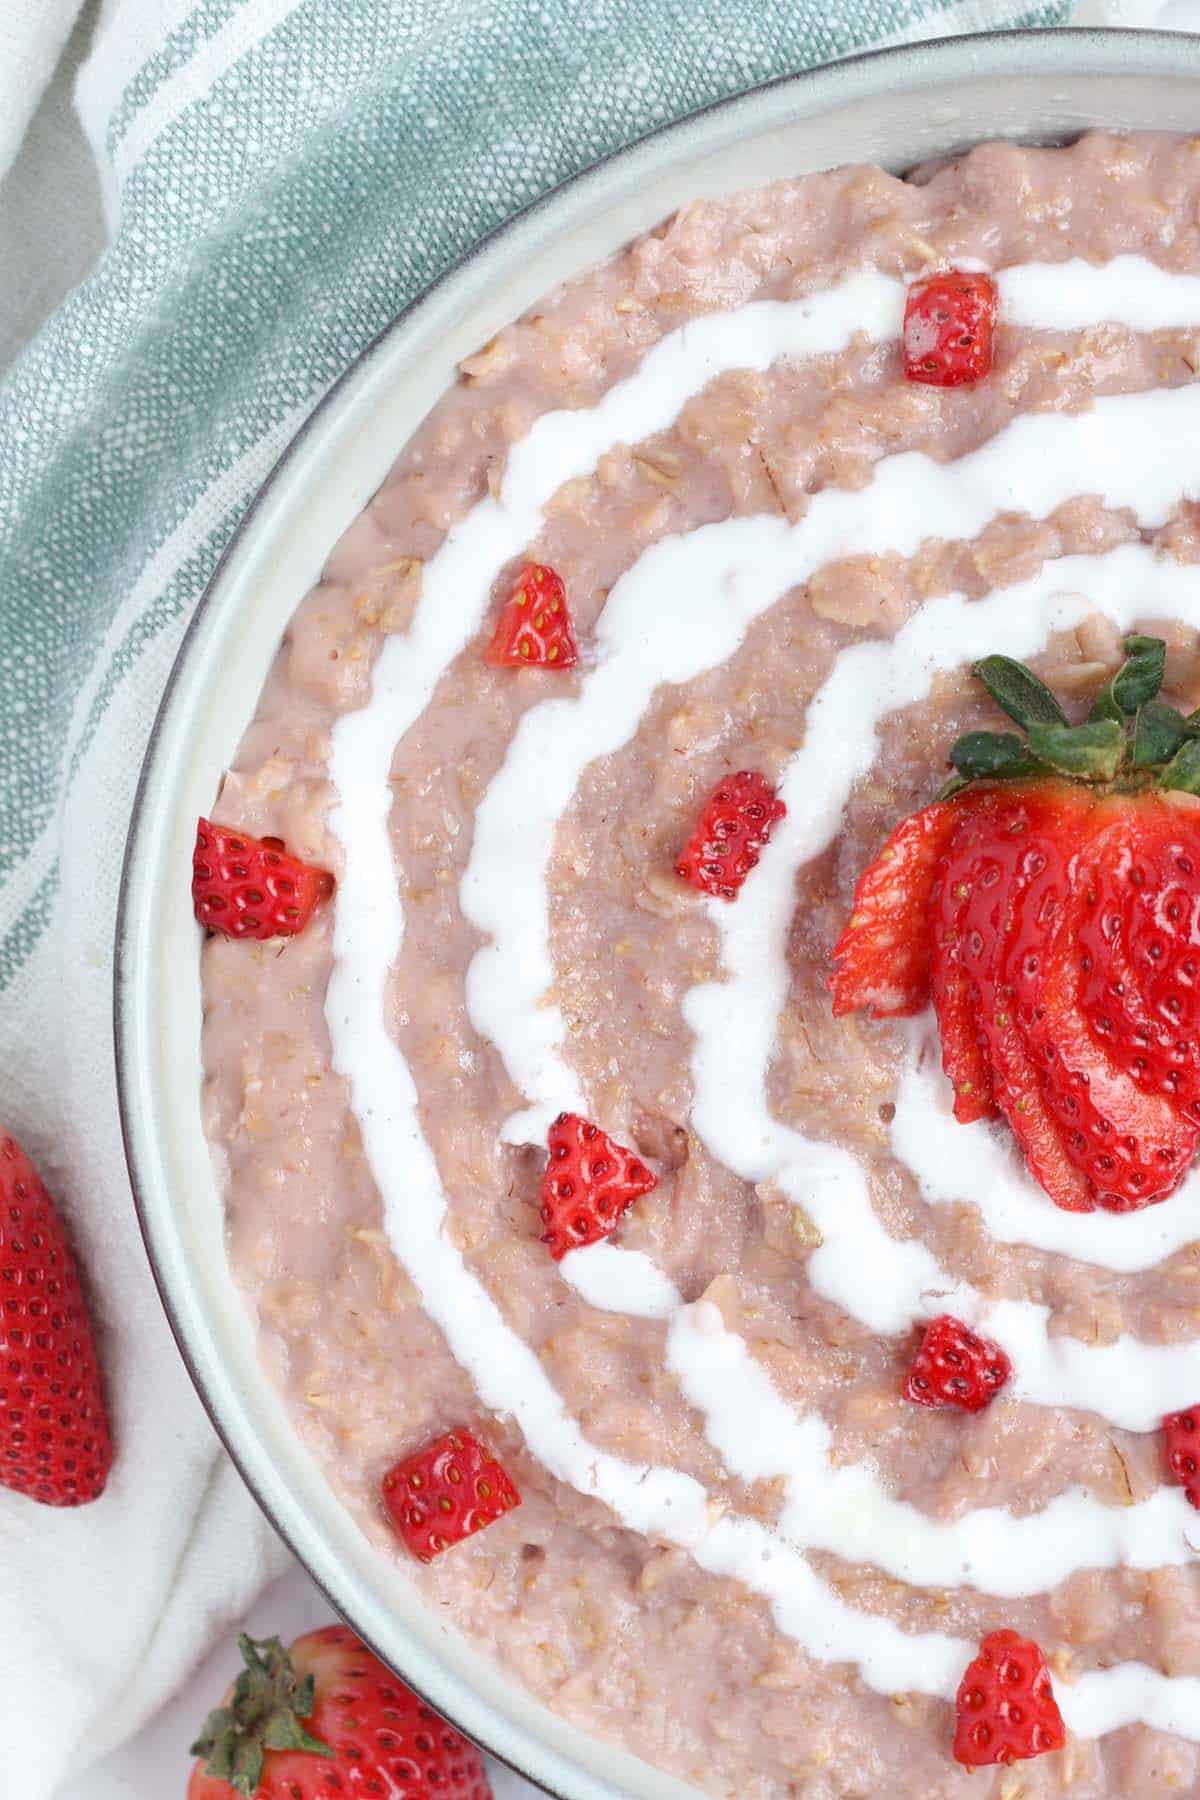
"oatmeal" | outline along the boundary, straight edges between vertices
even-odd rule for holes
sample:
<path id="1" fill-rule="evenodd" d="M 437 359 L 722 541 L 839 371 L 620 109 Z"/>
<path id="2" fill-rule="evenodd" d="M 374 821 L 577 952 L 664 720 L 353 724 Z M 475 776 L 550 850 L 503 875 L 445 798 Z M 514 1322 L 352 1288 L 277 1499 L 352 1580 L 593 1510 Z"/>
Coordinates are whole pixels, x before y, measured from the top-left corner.
<path id="1" fill-rule="evenodd" d="M 338 884 L 298 935 L 264 942 L 211 937 L 204 945 L 206 1116 L 225 1184 L 230 1260 L 299 1429 L 383 1557 L 403 1559 L 430 1598 L 558 1713 L 713 1793 L 746 1796 L 1143 1796 L 1200 1792 L 1200 1519 L 1165 1473 L 1161 1419 L 1199 1400 L 1197 1174 L 1158 1204 L 1130 1212 L 1059 1210 L 1029 1173 L 1002 1121 L 956 1122 L 931 1020 L 832 1016 L 827 978 L 858 878 L 900 820 L 935 797 L 954 738 L 1005 722 L 968 670 L 994 652 L 1031 664 L 1081 718 L 1120 666 L 1130 631 L 1166 640 L 1163 696 L 1185 715 L 1200 704 L 1200 364 L 1200 142 L 1093 134 L 1066 150 L 988 145 L 913 182 L 854 168 L 691 207 L 500 334 L 426 420 L 297 611 L 212 816 L 218 825 L 276 838 Z M 1066 1740 L 1009 1770 L 955 1761 L 955 1695 L 981 1644 L 1006 1629 L 1041 1647 Z M 381 1493 L 442 1434 L 461 1432 L 479 1468 L 492 1456 L 521 1494 L 424 1561 L 410 1560 Z M 899 339 L 912 284 L 949 268 L 995 285 L 995 344 L 969 346 L 947 384 L 906 375 Z M 1012 1371 L 977 1411 L 914 1404 L 904 1390 L 926 1327 L 950 1314 L 1000 1351 Z M 563 1113 L 607 1134 L 563 1149 L 636 1188 L 558 1240 L 542 1215 L 548 1138 Z M 730 831 L 742 848 L 729 892 L 695 879 Z"/>

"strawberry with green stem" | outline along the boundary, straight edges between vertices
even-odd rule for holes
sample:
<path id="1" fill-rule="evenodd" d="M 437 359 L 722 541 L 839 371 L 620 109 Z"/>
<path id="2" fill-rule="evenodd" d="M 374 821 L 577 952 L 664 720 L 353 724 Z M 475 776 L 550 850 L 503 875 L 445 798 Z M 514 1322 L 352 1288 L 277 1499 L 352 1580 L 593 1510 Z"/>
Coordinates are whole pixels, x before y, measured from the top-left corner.
<path id="1" fill-rule="evenodd" d="M 1179 1184 L 1200 1140 L 1200 713 L 1185 716 L 1161 700 L 1166 645 L 1158 638 L 1133 634 L 1125 640 L 1126 660 L 1081 723 L 1071 723 L 1057 699 L 1030 669 L 1006 656 L 990 656 L 973 665 L 973 674 L 1022 732 L 970 731 L 949 750 L 953 776 L 934 803 L 902 822 L 858 884 L 851 918 L 835 949 L 831 986 L 835 1015 L 866 1008 L 880 1018 L 914 1013 L 932 1000 L 959 1121 L 1004 1116 L 1032 1173 L 1058 1206 L 1071 1210 L 1132 1210 L 1164 1198 Z"/>
<path id="2" fill-rule="evenodd" d="M 261 1800 L 327 1800 L 330 1794 L 373 1796 L 393 1800 L 491 1800 L 491 1789 L 479 1752 L 398 1679 L 344 1625 L 334 1625 L 303 1635 L 287 1651 L 278 1638 L 257 1642 L 243 1634 L 237 1641 L 245 1666 L 221 1705 L 210 1714 L 192 1751 L 199 1759 L 190 1778 L 186 1800 L 232 1800 L 235 1795 Z"/>

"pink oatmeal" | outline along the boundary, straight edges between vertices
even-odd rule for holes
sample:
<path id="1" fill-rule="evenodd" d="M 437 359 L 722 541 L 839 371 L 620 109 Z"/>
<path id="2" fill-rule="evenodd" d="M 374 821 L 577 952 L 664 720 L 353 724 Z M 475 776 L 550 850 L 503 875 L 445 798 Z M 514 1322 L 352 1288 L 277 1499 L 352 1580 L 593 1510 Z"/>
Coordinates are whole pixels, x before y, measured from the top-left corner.
<path id="1" fill-rule="evenodd" d="M 911 181 L 855 167 L 687 208 L 604 266 L 562 287 L 469 360 L 299 606 L 211 816 L 347 877 L 331 758 L 337 723 L 370 703 L 377 656 L 416 622 L 449 531 L 483 531 L 489 495 L 503 505 L 510 450 L 549 412 L 586 416 L 687 321 L 846 289 L 841 347 L 720 364 L 651 436 L 612 444 L 548 495 L 533 533 L 489 568 L 486 609 L 393 746 L 389 831 L 404 929 L 382 1002 L 447 1208 L 441 1235 L 588 1442 L 611 1460 L 691 1477 L 712 1521 L 740 1521 L 842 1615 L 877 1623 L 881 1662 L 823 1652 L 776 1593 L 662 1530 L 636 1528 L 618 1504 L 554 1475 L 513 1407 L 487 1402 L 425 1304 L 384 1206 L 325 1007 L 344 886 L 295 939 L 204 943 L 204 1115 L 224 1181 L 230 1261 L 298 1428 L 382 1557 L 403 1560 L 426 1595 L 562 1716 L 715 1794 L 833 1800 L 882 1795 L 1008 1800 L 1200 1794 L 1200 1734 L 1161 1728 L 1200 1676 L 1200 1577 L 1194 1562 L 1108 1554 L 1105 1522 L 1144 1505 L 1158 1530 L 1163 1443 L 1097 1361 L 1057 1405 L 1033 1377 L 976 1414 L 909 1405 L 901 1391 L 937 1296 L 884 1320 L 871 1250 L 834 1268 L 835 1232 L 771 1161 L 721 1149 L 740 1130 L 739 1038 L 729 1038 L 730 1119 L 696 1088 L 721 1062 L 689 993 L 726 980 L 776 843 L 733 901 L 707 901 L 674 872 L 701 809 L 725 776 L 751 769 L 782 788 L 818 713 L 809 705 L 854 645 L 884 645 L 944 597 L 1015 596 L 996 619 L 1047 614 L 1028 659 L 1083 710 L 1121 661 L 1121 632 L 1136 622 L 1168 639 L 1166 694 L 1187 712 L 1200 705 L 1200 578 L 1191 612 L 1172 587 L 1200 557 L 1200 467 L 1160 456 L 1152 492 L 1137 485 L 1163 443 L 1186 442 L 1199 354 L 1200 141 L 1091 134 L 1065 150 L 988 145 Z M 850 1153 L 882 1244 L 924 1246 L 930 1264 L 1034 1339 L 1052 1380 L 1056 1345 L 1181 1359 L 1200 1334 L 1200 1246 L 1176 1231 L 1160 1255 L 1074 1254 L 996 1224 L 970 1178 L 948 1196 L 900 1141 L 918 1053 L 909 1027 L 831 1014 L 825 981 L 857 877 L 898 819 L 935 795 L 954 736 L 1001 720 L 968 677 L 973 651 L 872 712 L 864 691 L 860 742 L 880 718 L 875 758 L 847 775 L 848 801 L 787 876 L 786 993 L 773 1025 L 762 1104 L 781 1140 Z M 509 972 L 472 959 L 490 940 L 463 908 L 471 855 L 487 905 L 508 873 L 477 835 L 475 812 L 547 701 L 581 713 L 608 657 L 645 672 L 638 608 L 660 595 L 680 638 L 713 639 L 686 677 L 650 681 L 627 734 L 590 756 L 585 726 L 566 808 L 552 806 L 555 751 L 528 795 L 529 832 L 552 832 L 544 890 L 551 979 L 541 984 L 517 899 L 506 941 L 536 1017 L 562 1017 L 556 1051 L 593 1118 L 658 1178 L 621 1218 L 614 1241 L 672 1300 L 620 1310 L 547 1254 L 540 1211 L 546 1139 L 505 1124 L 544 1100 L 513 1076 L 524 1027 L 504 1012 Z M 1064 1749 L 972 1775 L 952 1759 L 954 1682 L 921 1674 L 926 1645 L 976 1645 L 1003 1626 L 1041 1645 L 1069 1728 Z M 410 1564 L 379 1499 L 392 1464 L 460 1425 L 478 1433 L 518 1485 L 522 1504 L 427 1565 Z M 945 388 L 906 381 L 897 336 L 905 283 L 947 266 L 992 270 L 1000 292 L 993 368 L 975 385 Z M 485 654 L 519 569 L 534 561 L 562 577 L 580 661 L 568 669 L 493 666 Z M 811 1433 L 789 1463 L 720 1421 L 701 1393 L 702 1341 L 743 1347 L 772 1402 Z M 985 1507 L 1012 1515 L 963 1573 L 949 1573 L 954 1528 Z M 968 480 L 928 517 L 889 501 L 976 467 L 989 472 L 982 507 Z M 851 1554 L 855 1469 L 868 1475 L 880 1558 Z M 701 600 L 706 571 L 742 558 L 716 595 L 745 610 L 729 642 Z M 1149 1671 L 1124 1717 L 1105 1699 L 1104 1673 L 1134 1663 Z M 1105 583 L 1126 569 L 1152 600 L 1118 622 Z M 1033 1543 L 1071 1551 L 1046 1579 L 1011 1574 Z M 844 500 L 847 522 L 804 564 L 802 535 Z M 1009 1162 L 996 1192 L 1054 1210 Z M 912 1635 L 912 1685 L 878 1675 L 902 1640 Z M 936 1580 L 897 1573 L 927 1540 Z M 520 808 L 511 838 L 515 881 L 527 846 Z M 1156 289 L 1166 324 L 1123 294 Z M 1081 259 L 1057 287 L 1034 267 Z M 1193 1186 L 1156 1211 L 1173 1222 Z M 910 1543 L 896 1502 L 920 1516 Z"/>

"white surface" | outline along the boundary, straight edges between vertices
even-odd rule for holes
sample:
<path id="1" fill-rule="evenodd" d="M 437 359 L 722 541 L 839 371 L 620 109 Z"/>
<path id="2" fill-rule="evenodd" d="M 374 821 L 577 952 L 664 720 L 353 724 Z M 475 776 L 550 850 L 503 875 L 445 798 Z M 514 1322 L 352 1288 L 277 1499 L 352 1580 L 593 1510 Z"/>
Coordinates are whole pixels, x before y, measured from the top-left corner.
<path id="1" fill-rule="evenodd" d="M 234 1665 L 231 1645 L 205 1665 L 186 1690 L 139 1739 L 73 1787 L 64 1790 L 66 1800 L 166 1800 L 182 1794 L 187 1768 L 186 1746 L 192 1729 L 212 1702 Z M 260 1633 L 278 1629 L 285 1634 L 328 1619 L 329 1607 L 298 1570 L 281 1584 L 251 1613 L 247 1626 Z M 86 254 L 81 239 L 96 227 L 92 209 L 81 206 L 78 224 L 59 215 L 56 208 L 34 207 L 31 216 L 55 217 L 56 243 L 61 244 L 64 234 L 78 230 L 76 265 L 69 275 L 56 275 L 61 284 L 57 293 L 46 290 L 45 305 L 52 304 L 77 276 Z M 1180 28 L 1200 27 L 1200 0 L 1174 0 L 1164 10 L 1162 22 Z M 46 163 L 34 172 L 53 174 L 55 158 L 75 153 L 70 133 L 46 134 Z M 526 1785 L 504 1776 L 497 1792 L 528 1792 Z M 70 266 L 70 257 L 63 256 L 63 270 Z"/>

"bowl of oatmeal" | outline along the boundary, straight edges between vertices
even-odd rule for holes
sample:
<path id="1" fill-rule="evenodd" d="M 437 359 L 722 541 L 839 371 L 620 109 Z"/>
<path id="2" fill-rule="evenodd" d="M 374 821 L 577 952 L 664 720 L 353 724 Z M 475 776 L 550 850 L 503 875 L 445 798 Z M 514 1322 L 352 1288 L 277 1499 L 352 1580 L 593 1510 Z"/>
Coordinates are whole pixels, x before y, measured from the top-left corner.
<path id="1" fill-rule="evenodd" d="M 275 1524 L 358 1631 L 457 1724 L 560 1794 L 1102 1795 L 1192 1792 L 1200 1780 L 1200 1604 L 1187 1473 L 1197 1375 L 1192 1094 L 1186 1025 L 1161 1044 L 1121 986 L 1121 1049 L 1068 1092 L 1062 969 L 1082 993 L 1084 946 L 1118 911 L 1131 947 L 1188 988 L 1193 715 L 1199 705 L 1200 156 L 1196 42 L 1147 33 L 1014 34 L 883 53 L 767 88 L 652 137 L 519 218 L 402 317 L 336 388 L 272 476 L 223 562 L 180 655 L 144 770 L 127 867 L 118 949 L 117 1022 L 124 1128 L 147 1245 L 184 1354 L 217 1426 Z M 1037 999 L 1014 1047 L 997 970 L 1059 869 L 1072 928 L 1019 944 Z M 1084 916 L 1131 861 L 1152 879 Z M 1113 976 L 1087 1017 L 1093 1036 L 1111 1027 Z M 1014 1074 L 1016 1056 L 1043 1056 L 1034 1090 Z"/>

